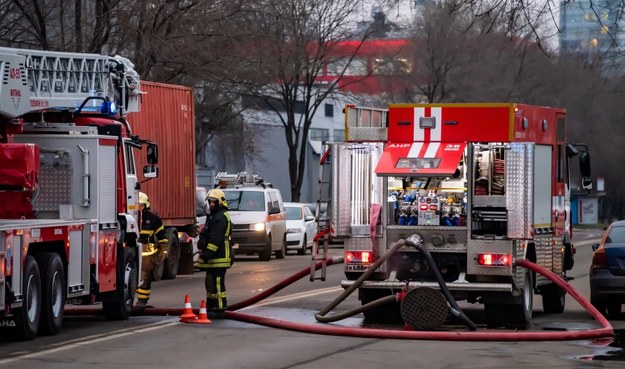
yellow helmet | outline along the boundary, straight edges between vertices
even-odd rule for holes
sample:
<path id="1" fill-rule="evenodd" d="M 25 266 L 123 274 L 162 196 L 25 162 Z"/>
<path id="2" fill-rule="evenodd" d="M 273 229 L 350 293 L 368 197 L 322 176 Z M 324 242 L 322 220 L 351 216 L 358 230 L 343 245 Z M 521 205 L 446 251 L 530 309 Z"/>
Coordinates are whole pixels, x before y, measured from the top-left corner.
<path id="1" fill-rule="evenodd" d="M 227 208 L 229 206 L 228 205 L 225 199 L 225 195 L 223 191 L 219 189 L 211 189 L 208 194 L 206 198 L 209 201 L 217 201 L 220 206 Z"/>
<path id="2" fill-rule="evenodd" d="M 139 204 L 141 205 L 145 205 L 148 209 L 150 206 L 150 204 L 148 196 L 143 192 L 139 192 Z"/>

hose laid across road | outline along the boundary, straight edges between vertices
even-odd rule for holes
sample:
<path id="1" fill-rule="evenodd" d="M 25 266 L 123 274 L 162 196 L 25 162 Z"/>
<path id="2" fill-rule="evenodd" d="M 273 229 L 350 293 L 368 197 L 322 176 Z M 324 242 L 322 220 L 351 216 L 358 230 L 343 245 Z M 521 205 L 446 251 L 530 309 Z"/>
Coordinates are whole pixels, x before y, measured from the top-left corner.
<path id="1" fill-rule="evenodd" d="M 244 322 L 308 333 L 357 337 L 396 339 L 456 341 L 538 341 L 594 339 L 614 336 L 614 330 L 608 320 L 568 283 L 554 273 L 538 265 L 527 260 L 518 260 L 515 265 L 527 268 L 548 278 L 568 293 L 587 310 L 590 315 L 602 326 L 593 329 L 574 331 L 498 331 L 494 330 L 453 332 L 445 331 L 412 331 L 333 326 L 328 325 L 296 323 L 241 313 L 234 311 L 251 305 L 273 294 L 310 273 L 310 268 L 306 267 L 299 272 L 257 295 L 228 307 L 225 317 Z M 143 315 L 168 316 L 178 316 L 183 314 L 183 308 L 147 308 L 138 314 Z M 65 309 L 65 315 L 102 315 L 101 309 L 84 309 Z M 325 259 L 326 265 L 342 263 L 342 257 Z M 322 267 L 322 261 L 317 261 L 316 270 Z M 323 310 L 326 313 L 333 308 Z M 193 309 L 197 315 L 199 309 Z"/>

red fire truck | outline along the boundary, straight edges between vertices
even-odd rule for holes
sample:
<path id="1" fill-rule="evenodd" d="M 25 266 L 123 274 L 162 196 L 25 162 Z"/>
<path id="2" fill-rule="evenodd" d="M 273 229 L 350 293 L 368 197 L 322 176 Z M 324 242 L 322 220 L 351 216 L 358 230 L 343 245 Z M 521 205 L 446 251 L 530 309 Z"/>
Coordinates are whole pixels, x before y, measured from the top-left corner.
<path id="1" fill-rule="evenodd" d="M 524 327 L 530 322 L 534 293 L 541 295 L 545 313 L 559 313 L 564 310 L 565 292 L 546 278 L 514 265 L 515 260 L 527 258 L 566 278 L 566 271 L 573 267 L 573 251 L 570 209 L 571 175 L 574 171 L 581 176 L 580 190 L 590 190 L 590 158 L 586 146 L 566 143 L 566 111 L 562 109 L 509 103 L 481 104 L 396 104 L 384 110 L 346 106 L 346 142 L 326 145 L 332 158 L 331 221 L 328 226 L 333 236 L 345 239 L 345 279 L 341 286 L 348 288 L 397 241 L 417 234 L 435 262 L 432 266 L 418 249 L 405 246 L 391 256 L 368 278 L 358 286 L 359 299 L 365 304 L 398 292 L 422 287 L 440 289 L 433 269 L 437 268 L 454 299 L 484 304 L 488 325 Z M 383 319 L 400 313 L 399 302 L 378 306 L 364 312 L 366 319 Z M 570 158 L 579 157 L 579 166 Z"/>
<path id="2" fill-rule="evenodd" d="M 141 91 L 139 77 L 128 59 L 94 54 L 72 53 L 0 48 L 0 66 L 3 78 L 0 91 L 0 333 L 16 339 L 32 339 L 38 334 L 56 334 L 61 328 L 66 301 L 81 304 L 101 302 L 105 316 L 110 319 L 127 319 L 131 313 L 141 260 L 138 242 L 138 182 L 133 151 L 144 148 L 148 164 L 143 169 L 144 178 L 157 177 L 157 146 L 136 136 L 124 118 L 126 113 L 138 111 Z"/>

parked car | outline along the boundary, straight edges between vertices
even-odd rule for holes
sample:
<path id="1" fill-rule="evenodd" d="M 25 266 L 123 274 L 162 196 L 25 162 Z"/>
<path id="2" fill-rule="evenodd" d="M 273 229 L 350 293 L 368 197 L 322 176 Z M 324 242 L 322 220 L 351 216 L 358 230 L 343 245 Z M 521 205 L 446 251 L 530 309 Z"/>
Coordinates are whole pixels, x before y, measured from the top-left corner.
<path id="1" fill-rule="evenodd" d="M 297 250 L 298 255 L 302 255 L 306 254 L 308 248 L 312 248 L 313 244 L 313 241 L 317 231 L 317 223 L 313 214 L 307 205 L 302 203 L 286 202 L 284 204 L 286 215 L 286 223 L 287 233 L 286 237 L 287 243 L 287 250 Z"/>
<path id="2" fill-rule="evenodd" d="M 625 221 L 616 221 L 611 224 L 604 233 L 599 243 L 592 246 L 594 253 L 591 262 L 589 276 L 591 295 L 591 302 L 601 313 L 610 317 L 616 317 L 620 315 L 622 306 L 625 302 Z"/>
<path id="3" fill-rule="evenodd" d="M 281 194 L 278 189 L 260 186 L 250 185 L 223 188 L 224 193 L 230 210 L 228 211 L 232 222 L 232 241 L 235 246 L 235 254 L 243 254 L 247 255 L 258 254 L 260 261 L 269 261 L 273 252 L 278 260 L 285 257 L 286 249 L 286 225 L 284 208 Z"/>

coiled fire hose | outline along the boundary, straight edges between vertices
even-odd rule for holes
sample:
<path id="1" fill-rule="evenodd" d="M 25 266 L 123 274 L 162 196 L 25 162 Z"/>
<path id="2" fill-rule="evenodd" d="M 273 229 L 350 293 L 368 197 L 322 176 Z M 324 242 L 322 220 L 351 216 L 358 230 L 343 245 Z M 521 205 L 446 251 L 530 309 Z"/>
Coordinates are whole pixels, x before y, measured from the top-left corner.
<path id="1" fill-rule="evenodd" d="M 338 321 L 368 310 L 397 300 L 397 295 L 392 295 L 386 296 L 368 303 L 350 311 L 328 317 L 326 315 L 346 298 L 376 271 L 378 267 L 394 254 L 398 250 L 404 246 L 411 246 L 416 248 L 424 254 L 428 262 L 434 271 L 438 283 L 440 288 L 448 302 L 451 306 L 450 311 L 453 315 L 460 319 L 472 330 L 476 330 L 477 326 L 464 314 L 453 297 L 448 288 L 430 253 L 422 244 L 422 240 L 420 236 L 416 234 L 405 240 L 400 240 L 393 245 L 390 249 L 375 262 L 350 286 L 340 295 L 324 308 L 314 315 L 317 321 L 325 323 Z"/>

